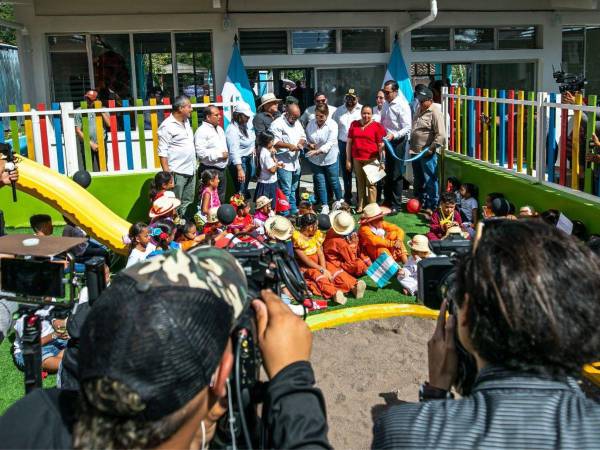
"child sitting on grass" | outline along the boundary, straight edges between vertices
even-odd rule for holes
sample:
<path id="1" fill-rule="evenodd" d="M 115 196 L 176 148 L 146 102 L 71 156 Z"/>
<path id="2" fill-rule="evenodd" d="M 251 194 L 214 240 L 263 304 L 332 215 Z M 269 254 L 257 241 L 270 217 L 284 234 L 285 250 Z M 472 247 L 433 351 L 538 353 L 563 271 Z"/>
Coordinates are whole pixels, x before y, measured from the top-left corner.
<path id="1" fill-rule="evenodd" d="M 411 255 L 408 259 L 407 263 L 398 271 L 397 278 L 403 289 L 403 293 L 406 295 L 416 295 L 418 288 L 418 262 L 423 259 L 433 257 L 435 256 L 429 247 L 429 241 L 427 237 L 423 235 L 415 235 L 408 244 L 408 245 L 411 250 Z"/>
<path id="2" fill-rule="evenodd" d="M 159 171 L 155 176 L 150 186 L 149 194 L 151 203 L 152 202 L 159 198 L 167 191 L 173 191 L 174 187 L 174 179 L 172 173 L 164 171 Z"/>
<path id="3" fill-rule="evenodd" d="M 174 225 L 178 221 L 177 208 L 181 205 L 181 201 L 175 197 L 175 194 L 169 191 L 165 191 L 162 196 L 158 197 L 153 203 L 148 217 L 151 219 L 150 225 L 152 225 L 158 221 L 167 221 Z"/>
<path id="4" fill-rule="evenodd" d="M 261 196 L 256 199 L 255 212 L 253 217 L 253 221 L 256 228 L 256 232 L 259 237 L 264 236 L 265 232 L 264 225 L 268 218 L 275 215 L 272 209 L 272 200 L 265 196 Z"/>
<path id="5" fill-rule="evenodd" d="M 430 225 L 430 230 L 427 234 L 427 237 L 430 241 L 442 239 L 447 233 L 448 229 L 457 226 L 461 227 L 462 221 L 460 214 L 456 209 L 456 198 L 453 192 L 443 192 L 440 198 L 440 205 L 432 215 Z"/>
<path id="6" fill-rule="evenodd" d="M 218 208 L 221 204 L 219 197 L 218 188 L 220 180 L 219 179 L 219 174 L 216 170 L 208 169 L 202 172 L 201 177 L 200 202 L 197 215 L 199 219 L 199 224 L 205 224 L 207 219 L 210 208 Z"/>
<path id="7" fill-rule="evenodd" d="M 46 214 L 37 214 L 30 217 L 30 225 L 33 231 L 34 235 L 40 237 L 47 236 L 51 236 L 53 233 L 53 227 L 52 220 L 50 216 Z"/>
<path id="8" fill-rule="evenodd" d="M 468 183 L 463 183 L 460 188 L 460 202 L 458 207 L 463 223 L 467 226 L 474 228 L 477 223 L 478 217 L 478 213 L 477 188 L 474 184 Z"/>
<path id="9" fill-rule="evenodd" d="M 134 224 L 130 227 L 128 237 L 130 250 L 126 266 L 129 267 L 137 263 L 146 259 L 152 252 L 156 250 L 156 246 L 150 242 L 150 231 L 148 226 L 145 223 L 139 222 Z"/>
<path id="10" fill-rule="evenodd" d="M 155 250 L 148 254 L 147 259 L 164 253 L 171 250 L 175 250 L 180 248 L 180 245 L 174 241 L 176 230 L 176 226 L 171 222 L 167 220 L 159 220 L 153 224 L 150 231 L 150 235 L 152 240 L 156 246 Z"/>
<path id="11" fill-rule="evenodd" d="M 206 237 L 204 234 L 198 234 L 197 227 L 195 223 L 190 221 L 184 224 L 177 227 L 177 230 L 175 240 L 180 246 L 182 250 L 186 251 L 198 245 L 204 241 Z"/>
<path id="12" fill-rule="evenodd" d="M 484 219 L 486 219 L 494 216 L 493 210 L 492 208 L 492 204 L 494 200 L 500 198 L 504 199 L 504 193 L 494 192 L 493 193 L 489 193 L 486 197 L 486 201 L 484 206 L 482 208 L 482 215 Z"/>
<path id="13" fill-rule="evenodd" d="M 243 194 L 236 194 L 230 198 L 230 203 L 236 211 L 236 215 L 234 221 L 227 227 L 228 233 L 238 234 L 249 233 L 255 230 L 256 226 L 250 213 L 250 203 L 244 199 Z M 250 236 L 246 236 L 247 239 Z"/>
<path id="14" fill-rule="evenodd" d="M 361 223 L 358 233 L 361 251 L 374 261 L 385 252 L 397 262 L 406 263 L 408 257 L 406 249 L 403 241 L 405 234 L 403 229 L 391 223 L 387 222 L 383 219 L 383 212 L 380 206 L 374 202 L 364 207 L 360 222 Z"/>
<path id="15" fill-rule="evenodd" d="M 359 241 L 357 233 L 355 231 L 355 221 L 351 214 L 345 211 L 338 210 L 331 213 L 331 228 L 327 233 L 323 248 L 324 254 L 327 261 L 349 273 L 351 275 L 358 278 L 364 275 L 371 264 L 370 258 L 362 253 L 359 248 Z"/>

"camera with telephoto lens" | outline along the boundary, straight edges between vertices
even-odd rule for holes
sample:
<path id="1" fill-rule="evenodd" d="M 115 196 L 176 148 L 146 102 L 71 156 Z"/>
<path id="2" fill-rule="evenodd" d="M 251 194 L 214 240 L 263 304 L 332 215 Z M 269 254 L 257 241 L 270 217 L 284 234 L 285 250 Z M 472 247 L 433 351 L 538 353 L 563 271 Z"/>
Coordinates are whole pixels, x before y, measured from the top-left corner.
<path id="1" fill-rule="evenodd" d="M 555 80 L 559 85 L 559 91 L 562 95 L 566 92 L 575 92 L 582 91 L 587 83 L 586 77 L 582 74 L 573 74 L 567 73 L 562 70 L 552 72 Z"/>
<path id="2" fill-rule="evenodd" d="M 262 364 L 262 359 L 258 344 L 257 328 L 255 313 L 253 307 L 247 307 L 234 328 L 232 335 L 234 354 L 234 365 L 228 383 L 228 412 L 218 421 L 216 434 L 210 444 L 210 448 L 246 448 L 251 449 L 264 448 L 264 436 L 262 419 L 258 413 L 258 405 L 264 401 L 265 383 L 260 381 L 260 371 Z M 310 294 L 296 261 L 288 255 L 286 247 L 279 243 L 261 243 L 257 245 L 246 242 L 239 242 L 227 250 L 240 264 L 246 276 L 248 287 L 247 303 L 260 297 L 260 291 L 268 288 L 280 296 L 285 286 L 293 299 L 302 304 Z M 220 223 L 226 222 L 225 208 L 231 205 L 221 205 Z M 197 247 L 189 252 L 201 256 L 202 247 Z"/>
<path id="3" fill-rule="evenodd" d="M 429 242 L 435 257 L 423 259 L 418 263 L 418 288 L 417 299 L 429 308 L 439 310 L 444 299 L 448 301 L 448 313 L 456 316 L 456 306 L 454 293 L 456 274 L 456 263 L 460 256 L 471 251 L 471 241 L 451 236 L 447 239 Z M 477 372 L 476 364 L 472 355 L 467 352 L 459 341 L 456 327 L 455 332 L 455 344 L 458 360 L 457 378 L 455 385 L 457 392 L 464 396 L 471 392 Z"/>

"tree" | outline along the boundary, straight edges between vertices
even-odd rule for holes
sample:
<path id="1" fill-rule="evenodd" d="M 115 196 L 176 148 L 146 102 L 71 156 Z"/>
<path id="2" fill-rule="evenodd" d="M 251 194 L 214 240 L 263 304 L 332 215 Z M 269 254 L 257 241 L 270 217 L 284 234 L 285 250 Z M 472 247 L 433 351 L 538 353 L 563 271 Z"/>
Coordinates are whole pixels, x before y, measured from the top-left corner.
<path id="1" fill-rule="evenodd" d="M 16 45 L 16 35 L 14 30 L 0 27 L 0 43 L 3 43 L 12 45 Z M 12 5 L 8 4 L 0 4 L 0 19 L 2 19 L 10 21 L 14 21 L 14 9 Z"/>

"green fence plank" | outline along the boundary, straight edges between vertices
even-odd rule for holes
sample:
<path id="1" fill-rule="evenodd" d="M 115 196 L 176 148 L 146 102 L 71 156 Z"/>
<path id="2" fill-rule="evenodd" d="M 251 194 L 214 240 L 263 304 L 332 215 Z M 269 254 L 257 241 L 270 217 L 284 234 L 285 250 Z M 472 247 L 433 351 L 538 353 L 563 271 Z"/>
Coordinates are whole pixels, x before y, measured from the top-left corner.
<path id="1" fill-rule="evenodd" d="M 497 104 L 495 101 L 490 104 L 491 109 L 490 120 L 491 133 L 489 159 L 490 163 L 497 163 Z M 497 98 L 497 90 L 492 88 L 491 92 L 491 96 L 495 99 Z"/>
<path id="2" fill-rule="evenodd" d="M 586 193 L 592 194 L 593 190 L 593 170 L 595 165 L 586 162 L 585 166 L 584 189 Z M 592 136 L 595 131 L 595 127 L 587 126 L 586 139 L 585 143 L 586 143 L 585 149 L 586 155 L 589 151 L 589 145 L 592 141 Z M 587 113 L 587 124 L 596 124 L 596 112 L 592 111 Z M 597 95 L 589 95 L 587 105 L 597 105 Z"/>
<path id="3" fill-rule="evenodd" d="M 90 137 L 89 118 L 87 113 L 81 114 L 82 128 L 83 137 L 84 155 L 84 165 L 89 172 L 93 172 L 93 164 L 90 141 Z M 79 106 L 83 109 L 88 109 L 88 105 L 86 101 L 81 101 Z"/>
<path id="4" fill-rule="evenodd" d="M 527 106 L 527 132 L 526 151 L 527 165 L 526 169 L 528 175 L 532 175 L 535 166 L 534 161 L 534 151 L 535 153 L 534 144 L 535 129 L 534 106 L 532 105 Z M 535 101 L 535 92 L 528 92 L 528 101 Z"/>
<path id="5" fill-rule="evenodd" d="M 194 108 L 191 114 L 191 120 L 192 128 L 194 132 L 194 134 L 198 127 L 198 112 Z M 197 99 L 196 97 L 192 97 L 191 96 L 190 101 L 192 104 L 196 103 Z"/>
<path id="6" fill-rule="evenodd" d="M 146 151 L 145 134 L 145 130 L 144 115 L 142 111 L 137 111 L 136 116 L 138 132 L 139 140 L 140 151 L 141 165 L 143 169 L 147 169 L 147 158 Z M 138 106 L 143 106 L 143 99 L 136 99 L 135 103 L 137 107 Z"/>

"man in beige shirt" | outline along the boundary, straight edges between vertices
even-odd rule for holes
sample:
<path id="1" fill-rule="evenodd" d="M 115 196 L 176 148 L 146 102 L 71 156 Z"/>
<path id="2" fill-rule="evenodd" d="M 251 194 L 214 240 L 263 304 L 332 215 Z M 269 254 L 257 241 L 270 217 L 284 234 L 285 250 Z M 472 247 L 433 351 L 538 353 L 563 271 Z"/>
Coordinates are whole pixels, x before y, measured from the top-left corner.
<path id="1" fill-rule="evenodd" d="M 410 146 L 411 157 L 419 153 L 425 148 L 429 148 L 428 153 L 413 163 L 414 191 L 425 211 L 430 214 L 437 206 L 439 200 L 438 163 L 438 149 L 445 145 L 446 135 L 444 119 L 438 105 L 433 103 L 433 92 L 425 86 L 418 86 L 415 90 L 415 97 L 419 102 L 419 107 L 414 115 L 411 129 Z"/>

